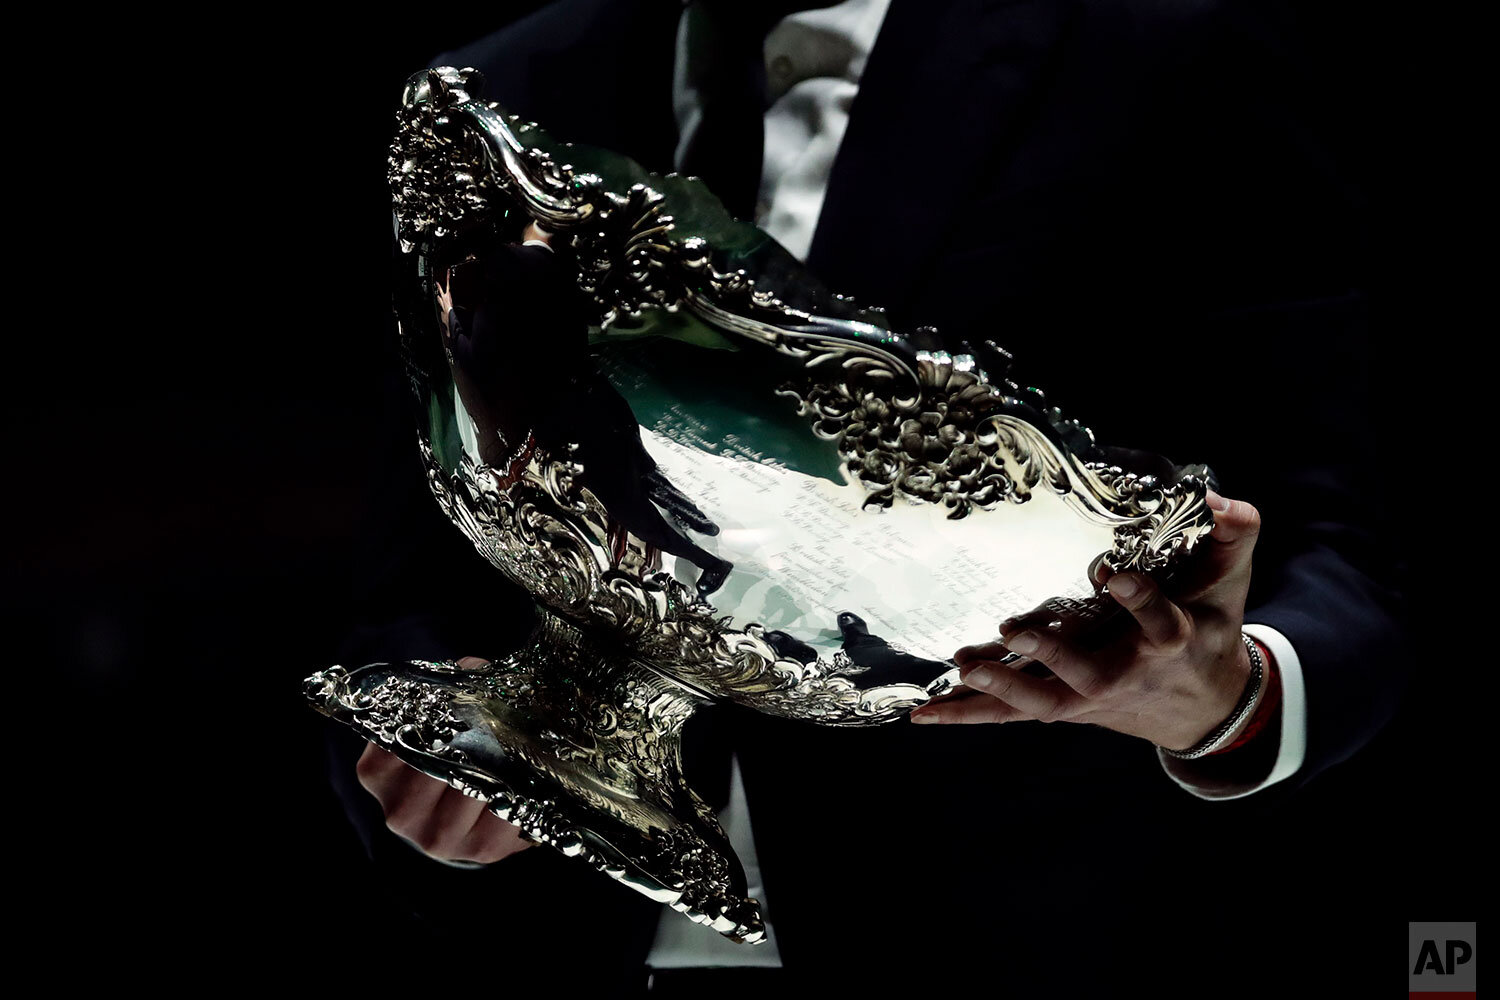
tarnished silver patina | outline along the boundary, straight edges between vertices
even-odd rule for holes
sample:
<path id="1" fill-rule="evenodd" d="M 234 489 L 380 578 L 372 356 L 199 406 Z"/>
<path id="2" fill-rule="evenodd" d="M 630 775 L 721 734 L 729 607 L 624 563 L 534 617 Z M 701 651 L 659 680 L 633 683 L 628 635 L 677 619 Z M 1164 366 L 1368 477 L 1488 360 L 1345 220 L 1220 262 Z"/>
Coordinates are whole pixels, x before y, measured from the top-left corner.
<path id="1" fill-rule="evenodd" d="M 824 725 L 877 726 L 956 689 L 955 649 L 994 638 L 1001 619 L 1026 613 L 1083 627 L 1116 607 L 1090 580 L 1095 564 L 1167 576 L 1212 526 L 1205 467 L 1177 468 L 1151 457 L 1114 465 L 1090 432 L 1008 378 L 1010 356 L 990 342 L 941 341 L 934 330 L 893 331 L 884 313 L 827 291 L 768 236 L 728 216 L 697 179 L 651 174 L 619 155 L 558 142 L 479 97 L 477 72 L 441 67 L 408 81 L 389 167 L 404 267 L 395 293 L 401 340 L 431 490 L 445 514 L 492 564 L 535 597 L 542 619 L 529 646 L 476 671 L 432 661 L 326 669 L 306 682 L 313 704 L 416 767 L 478 798 L 521 830 L 746 943 L 764 938 L 758 906 L 714 813 L 682 780 L 679 733 L 698 707 L 717 699 Z M 541 226 L 585 305 L 578 350 L 528 348 L 497 376 L 454 351 L 478 322 L 459 299 L 478 295 L 490 323 L 506 303 L 484 300 L 472 275 L 512 251 L 520 220 Z"/>

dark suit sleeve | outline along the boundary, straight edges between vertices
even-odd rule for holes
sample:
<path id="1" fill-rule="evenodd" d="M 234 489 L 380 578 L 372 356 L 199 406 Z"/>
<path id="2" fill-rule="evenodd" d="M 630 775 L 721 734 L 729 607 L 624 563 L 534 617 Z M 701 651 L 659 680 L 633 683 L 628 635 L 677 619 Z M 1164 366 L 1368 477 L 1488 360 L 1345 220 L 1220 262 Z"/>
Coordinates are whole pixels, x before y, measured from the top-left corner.
<path id="1" fill-rule="evenodd" d="M 1195 283 L 1218 298 L 1196 332 L 1206 364 L 1195 407 L 1206 423 L 1193 448 L 1220 472 L 1224 494 L 1254 503 L 1263 515 L 1245 621 L 1273 627 L 1289 641 L 1300 661 L 1306 701 L 1306 747 L 1303 765 L 1287 785 L 1295 787 L 1354 754 L 1392 717 L 1406 683 L 1405 570 L 1393 506 L 1392 435 L 1380 392 L 1386 380 L 1376 336 L 1380 317 L 1368 291 L 1364 196 L 1359 180 L 1358 135 L 1339 133 L 1350 126 L 1325 63 L 1334 54 L 1278 3 L 1228 3 L 1202 21 L 1183 50 L 1195 77 L 1211 84 L 1177 124 L 1188 136 L 1184 187 L 1205 210 L 1180 226 L 1184 244 L 1205 249 Z M 1232 753 L 1216 766 L 1238 766 Z"/>
<path id="2" fill-rule="evenodd" d="M 1275 304 L 1220 318 L 1215 334 L 1254 353 L 1220 407 L 1218 417 L 1227 427 L 1219 470 L 1224 494 L 1254 503 L 1262 517 L 1245 616 L 1245 623 L 1269 626 L 1288 642 L 1297 659 L 1298 697 L 1286 683 L 1281 728 L 1271 728 L 1245 749 L 1192 762 L 1164 761 L 1169 771 L 1209 797 L 1237 794 L 1261 784 L 1277 764 L 1282 741 L 1304 741 L 1302 763 L 1284 784 L 1293 789 L 1354 754 L 1393 716 L 1406 682 L 1404 567 L 1377 448 L 1380 428 L 1367 366 L 1371 356 L 1364 296 L 1351 293 L 1328 300 Z"/>
<path id="3" fill-rule="evenodd" d="M 1337 299 L 1258 310 L 1231 324 L 1226 334 L 1279 356 L 1290 371 L 1246 387 L 1261 406 L 1291 410 L 1264 419 L 1259 465 L 1289 464 L 1290 475 L 1263 478 L 1268 487 L 1259 502 L 1263 519 L 1245 621 L 1271 626 L 1289 641 L 1302 665 L 1307 723 L 1305 761 L 1294 781 L 1300 783 L 1354 754 L 1392 717 L 1406 683 L 1405 570 L 1391 507 L 1391 486 L 1379 448 L 1381 428 L 1369 367 L 1372 351 L 1364 296 L 1352 293 Z M 1251 489 L 1256 461 L 1253 450 L 1236 475 Z"/>

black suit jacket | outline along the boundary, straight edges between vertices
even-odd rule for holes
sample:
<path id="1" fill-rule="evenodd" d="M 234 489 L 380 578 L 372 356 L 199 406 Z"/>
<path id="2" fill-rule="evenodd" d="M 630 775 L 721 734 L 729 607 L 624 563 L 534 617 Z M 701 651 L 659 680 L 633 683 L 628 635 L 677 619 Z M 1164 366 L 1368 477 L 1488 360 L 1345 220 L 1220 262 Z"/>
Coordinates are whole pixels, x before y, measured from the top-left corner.
<path id="1" fill-rule="evenodd" d="M 1062 962 L 1074 982 L 1116 983 L 1165 925 L 1204 963 L 1233 955 L 1221 883 L 1274 823 L 1276 801 L 1361 747 L 1392 714 L 1399 689 L 1400 603 L 1375 473 L 1358 196 L 1323 143 L 1295 32 L 1281 10 L 1265 3 L 1172 3 L 1141 0 L 894 0 L 863 75 L 807 263 L 831 288 L 888 309 L 898 325 L 934 324 L 947 336 L 996 340 L 1017 356 L 1014 375 L 1093 428 L 1100 441 L 1212 464 L 1227 495 L 1253 502 L 1263 514 L 1247 620 L 1277 627 L 1297 649 L 1307 686 L 1308 758 L 1296 778 L 1241 803 L 1200 802 L 1164 776 L 1149 743 L 1091 727 L 1031 725 L 828 730 L 719 709 L 708 727 L 740 753 L 772 915 L 789 969 L 850 969 L 850 956 L 895 956 L 919 941 L 930 958 L 952 934 L 991 939 L 1011 985 L 1048 981 Z M 677 2 L 567 0 L 434 62 L 482 69 L 490 97 L 565 139 L 614 148 L 667 172 L 677 138 L 670 100 Z M 369 624 L 349 642 L 349 661 L 491 652 L 524 628 L 523 604 L 437 515 L 412 456 L 401 461 L 401 515 L 371 582 Z M 561 879 L 580 906 L 611 905 L 629 933 L 594 940 L 622 970 L 643 958 L 656 907 L 597 877 L 580 881 L 538 848 L 480 872 L 441 870 L 399 845 L 417 886 L 444 880 L 499 907 Z M 547 919 L 515 924 L 543 949 L 571 934 Z M 373 801 L 351 786 L 345 799 L 364 812 L 368 842 L 383 838 Z M 435 572 L 456 582 L 452 588 L 410 587 Z M 1182 915 L 1216 913 L 1199 936 Z M 333 768 L 349 770 L 358 741 L 345 745 Z"/>

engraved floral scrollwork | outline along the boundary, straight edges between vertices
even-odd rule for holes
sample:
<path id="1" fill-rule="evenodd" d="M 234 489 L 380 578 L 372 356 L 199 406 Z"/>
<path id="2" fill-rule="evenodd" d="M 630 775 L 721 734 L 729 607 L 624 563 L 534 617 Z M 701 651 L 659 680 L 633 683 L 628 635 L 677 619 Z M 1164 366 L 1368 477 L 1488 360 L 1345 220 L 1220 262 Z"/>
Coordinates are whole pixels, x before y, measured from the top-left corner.
<path id="1" fill-rule="evenodd" d="M 407 85 L 388 162 L 388 178 L 398 218 L 399 234 L 403 250 L 410 253 L 424 237 L 443 237 L 472 219 L 488 218 L 506 176 L 487 169 L 488 158 L 482 138 L 467 130 L 455 127 L 445 113 L 467 98 L 465 88 L 478 81 L 477 72 L 444 67 L 413 78 Z"/>
<path id="2" fill-rule="evenodd" d="M 1187 552 L 1212 523 L 1203 498 L 1205 484 L 1201 477 L 1186 475 L 1169 484 L 1098 462 L 1085 462 L 1040 429 L 1039 422 L 1016 415 L 1027 406 L 1014 383 L 992 386 L 970 356 L 925 351 L 918 353 L 918 389 L 903 396 L 897 386 L 883 379 L 873 383 L 859 371 L 841 372 L 839 378 L 780 390 L 798 401 L 799 413 L 811 421 L 814 433 L 836 443 L 851 472 L 870 488 L 866 505 L 890 506 L 898 495 L 947 507 L 951 518 L 963 518 L 974 508 L 991 509 L 1002 502 L 1025 503 L 1039 486 L 1062 497 L 1086 517 L 1115 527 L 1115 546 L 1108 558 L 1112 569 L 1160 570 Z M 1055 408 L 1047 409 L 1049 428 L 1092 444 L 1092 434 L 1075 421 L 1065 421 Z"/>
<path id="3" fill-rule="evenodd" d="M 595 213 L 588 232 L 574 234 L 573 243 L 580 269 L 579 286 L 606 309 L 600 325 L 609 327 L 620 314 L 635 315 L 646 306 L 670 307 L 682 299 L 684 292 L 681 270 L 671 265 L 677 249 L 667 238 L 673 230 L 673 218 L 663 212 L 663 195 L 639 183 L 620 196 L 602 192 L 600 207 Z"/>
<path id="4" fill-rule="evenodd" d="M 1093 492 L 1110 497 L 1117 506 L 1133 512 L 1136 520 L 1116 528 L 1114 548 L 1107 558 L 1111 570 L 1132 569 L 1155 573 L 1180 561 L 1198 540 L 1212 528 L 1212 516 L 1208 511 L 1206 499 L 1207 482 L 1200 476 L 1184 475 L 1172 484 L 1164 484 L 1152 476 L 1128 472 L 1118 467 L 1092 463 L 1084 467 Z"/>
<path id="5" fill-rule="evenodd" d="M 836 443 L 851 472 L 871 489 L 865 504 L 889 507 L 898 495 L 949 507 L 951 519 L 965 517 L 974 506 L 985 510 L 1014 495 L 1018 487 L 1006 470 L 1004 445 L 1013 443 L 986 420 L 1005 405 L 999 389 L 989 384 L 971 356 L 922 351 L 917 354 L 917 379 L 914 387 L 886 378 L 886 373 L 852 365 L 838 370 L 838 379 L 812 382 L 803 389 L 785 388 L 781 392 L 798 400 L 800 414 L 811 420 L 815 434 Z"/>

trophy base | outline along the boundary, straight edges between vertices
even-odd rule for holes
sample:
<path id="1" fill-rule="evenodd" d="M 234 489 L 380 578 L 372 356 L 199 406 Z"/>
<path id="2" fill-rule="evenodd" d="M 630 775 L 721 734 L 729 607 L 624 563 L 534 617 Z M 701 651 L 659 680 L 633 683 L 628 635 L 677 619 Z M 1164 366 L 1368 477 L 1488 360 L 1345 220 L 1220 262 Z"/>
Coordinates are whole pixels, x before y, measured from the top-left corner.
<path id="1" fill-rule="evenodd" d="M 738 942 L 755 944 L 766 939 L 758 901 L 748 897 L 744 870 L 710 806 L 687 786 L 680 767 L 681 726 L 708 700 L 624 654 L 591 640 L 575 627 L 546 611 L 522 650 L 474 670 L 449 662 L 416 661 L 373 664 L 350 671 L 336 665 L 305 680 L 304 692 L 318 711 L 348 726 L 413 767 L 487 803 L 489 810 L 530 838 L 580 860 Z"/>

